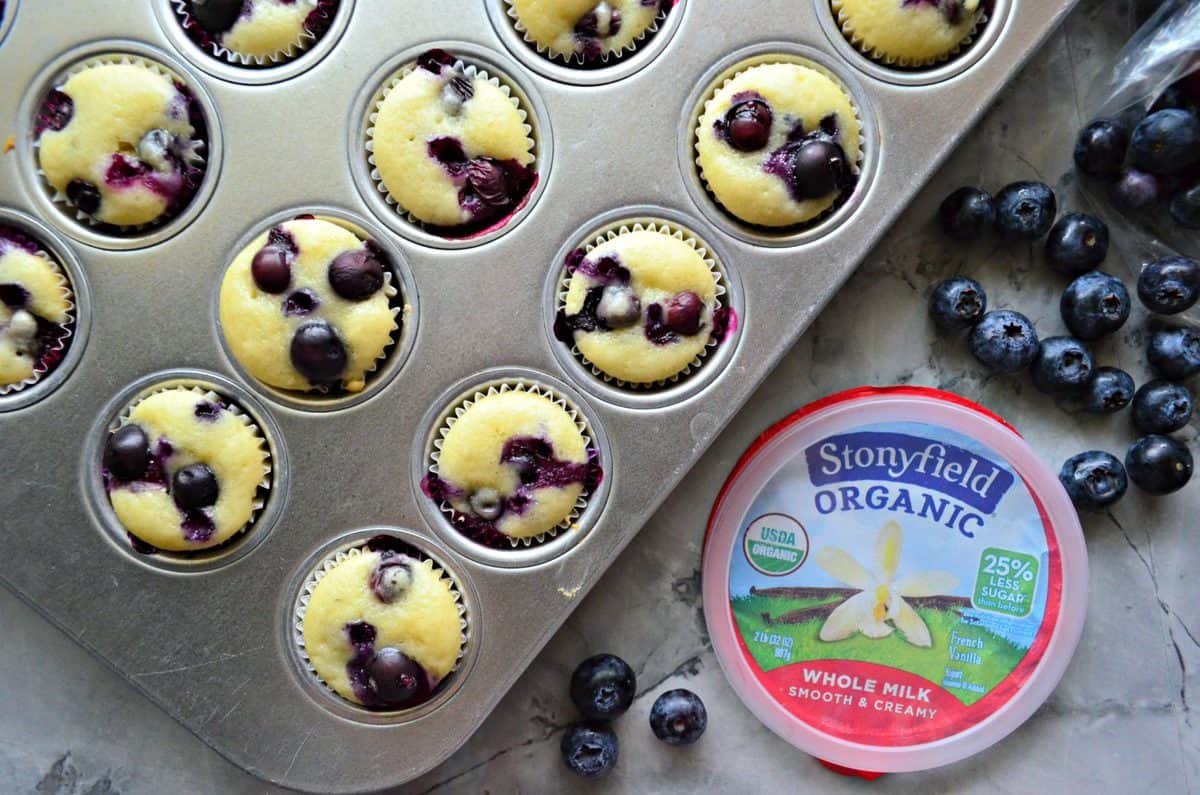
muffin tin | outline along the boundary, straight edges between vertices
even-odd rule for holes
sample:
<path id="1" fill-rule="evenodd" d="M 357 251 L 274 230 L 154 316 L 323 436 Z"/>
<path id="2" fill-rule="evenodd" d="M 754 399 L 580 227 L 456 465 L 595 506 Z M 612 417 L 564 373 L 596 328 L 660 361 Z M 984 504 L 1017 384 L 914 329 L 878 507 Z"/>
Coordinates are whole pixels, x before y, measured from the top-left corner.
<path id="1" fill-rule="evenodd" d="M 393 786 L 431 769 L 464 743 L 557 628 L 844 280 L 1008 78 L 1071 8 L 1074 0 L 997 0 L 989 26 L 960 58 L 922 73 L 885 69 L 848 50 L 824 5 L 682 1 L 643 51 L 592 71 L 541 63 L 523 41 L 509 34 L 499 0 L 453 0 L 435 5 L 343 0 L 338 24 L 317 47 L 275 72 L 199 62 L 158 0 L 118 16 L 101 0 L 78 0 L 70 6 L 9 1 L 0 60 L 0 114 L 17 147 L 0 157 L 0 208 L 37 217 L 32 232 L 62 256 L 84 297 L 76 361 L 53 386 L 0 411 L 0 438 L 9 455 L 0 471 L 0 579 L 229 760 L 265 779 L 309 792 L 356 792 Z M 217 285 L 236 246 L 271 219 L 304 212 L 355 220 L 397 252 L 398 275 L 421 308 L 370 395 L 356 401 L 289 400 L 247 382 L 225 351 L 215 322 Z M 542 156 L 538 196 L 499 235 L 456 249 L 405 228 L 406 221 L 362 191 L 363 107 L 399 58 L 440 43 L 501 72 L 532 101 Z M 51 202 L 36 177 L 29 134 L 31 114 L 49 79 L 79 58 L 115 51 L 156 58 L 178 72 L 209 103 L 211 139 L 206 187 L 182 217 L 144 236 L 114 237 L 86 228 Z M 161 380 L 179 377 L 207 382 L 255 415 L 271 440 L 277 483 L 257 527 L 231 555 L 159 565 L 126 549 L 97 506 L 93 487 L 98 437 L 118 402 Z M 689 150 L 696 103 L 711 81 L 734 62 L 764 52 L 790 54 L 818 62 L 849 87 L 867 128 L 864 173 L 855 194 L 837 213 L 793 235 L 763 234 L 731 223 L 698 183 Z M 564 250 L 608 222 L 649 216 L 684 226 L 714 248 L 729 277 L 727 297 L 740 313 L 739 331 L 678 387 L 640 394 L 594 380 L 553 338 L 546 318 Z M 454 680 L 429 708 L 384 714 L 349 708 L 313 682 L 295 648 L 292 620 L 301 583 L 322 555 L 387 526 L 452 571 L 467 607 L 467 648 Z M 431 432 L 456 395 L 496 378 L 522 380 L 554 390 L 581 408 L 600 448 L 606 478 L 572 530 L 501 560 L 459 542 L 418 490 Z"/>

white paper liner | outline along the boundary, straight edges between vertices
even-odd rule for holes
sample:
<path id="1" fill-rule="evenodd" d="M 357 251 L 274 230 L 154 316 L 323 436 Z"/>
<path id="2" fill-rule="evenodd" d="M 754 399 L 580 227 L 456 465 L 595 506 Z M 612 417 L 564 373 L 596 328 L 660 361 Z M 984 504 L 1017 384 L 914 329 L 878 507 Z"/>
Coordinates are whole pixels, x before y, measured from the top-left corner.
<path id="1" fill-rule="evenodd" d="M 222 541 L 206 546 L 197 546 L 189 550 L 179 551 L 155 549 L 155 554 L 178 556 L 192 556 L 221 549 L 235 540 L 252 528 L 266 503 L 267 493 L 271 490 L 273 468 L 270 450 L 260 428 L 253 419 L 244 413 L 232 398 L 226 397 L 203 385 L 165 384 L 148 388 L 128 404 L 108 426 L 107 433 L 111 435 L 125 425 L 135 407 L 153 395 L 184 389 L 210 402 L 218 403 L 254 432 L 259 442 L 259 447 L 264 455 L 263 471 L 251 508 L 251 513 L 247 522 Z M 150 542 L 138 537 L 144 543 L 153 546 Z M 109 497 L 105 489 L 105 499 Z"/>
<path id="2" fill-rule="evenodd" d="M 453 407 L 447 410 L 437 430 L 431 449 L 427 451 L 427 471 L 437 475 L 441 449 L 450 430 L 460 417 L 476 402 L 485 397 L 514 391 L 535 394 L 550 400 L 569 414 L 583 438 L 587 451 L 598 456 L 599 449 L 582 412 L 573 406 L 566 397 L 549 387 L 522 380 L 509 380 L 493 384 L 459 400 Z M 591 493 L 585 489 L 581 493 L 572 510 L 558 525 L 536 535 L 522 538 L 506 536 L 510 549 L 540 545 L 557 536 L 559 532 L 574 529 L 587 506 Z M 454 507 L 445 501 L 437 503 L 439 509 L 447 518 L 456 532 L 460 532 L 453 524 Z"/>
<path id="3" fill-rule="evenodd" d="M 384 82 L 368 104 L 367 124 L 364 130 L 363 145 L 369 170 L 369 176 L 376 189 L 384 198 L 387 204 L 392 207 L 411 224 L 422 229 L 443 228 L 420 219 L 406 210 L 387 188 L 377 167 L 374 155 L 374 143 L 375 123 L 382 103 L 400 81 L 419 67 L 414 62 L 406 65 Z M 477 77 L 483 79 L 499 88 L 509 99 L 520 114 L 529 150 L 535 157 L 528 167 L 536 174 L 537 158 L 537 142 L 532 136 L 533 130 L 528 121 L 532 111 L 524 105 L 507 77 L 501 74 L 494 75 L 456 56 L 452 68 L 462 70 L 467 78 L 473 81 Z M 506 218 L 496 223 L 501 227 L 508 222 Z"/>
<path id="4" fill-rule="evenodd" d="M 42 249 L 38 249 L 32 254 L 46 260 L 53 266 L 59 280 L 60 293 L 68 302 L 66 319 L 60 325 L 64 332 L 43 355 L 58 352 L 65 352 L 69 346 L 74 333 L 76 320 L 75 311 L 74 294 L 71 283 L 64 270 L 54 257 Z M 43 378 L 53 372 L 62 364 L 61 360 L 50 368 L 39 370 L 36 364 L 31 375 L 23 380 L 8 384 L 0 384 L 0 396 L 16 393 L 36 384 Z"/>
<path id="5" fill-rule="evenodd" d="M 218 36 L 210 36 L 211 46 L 207 47 L 197 44 L 208 53 L 229 63 L 245 67 L 264 67 L 273 66 L 296 58 L 316 43 L 319 38 L 302 24 L 299 38 L 289 44 L 285 49 L 266 55 L 249 55 L 232 50 L 226 47 L 218 40 Z M 185 26 L 193 22 L 185 0 L 171 0 L 171 4 L 176 17 Z M 336 6 L 332 11 L 336 12 Z"/>
<path id="6" fill-rule="evenodd" d="M 708 195 L 718 207 L 729 216 L 740 223 L 747 224 L 763 230 L 770 234 L 790 234 L 817 226 L 840 208 L 853 192 L 842 197 L 814 217 L 797 223 L 784 226 L 761 226 L 745 221 L 721 202 L 706 180 L 700 162 L 700 121 L 719 92 L 740 75 L 755 67 L 774 64 L 794 64 L 813 70 L 833 81 L 847 98 L 854 112 L 859 131 L 857 156 L 851 162 L 851 170 L 856 178 L 861 178 L 865 154 L 865 126 L 853 93 L 837 75 L 820 64 L 802 56 L 785 53 L 767 53 L 749 58 L 721 77 L 711 85 L 693 112 L 692 123 L 692 147 L 695 154 L 694 163 L 696 174 Z"/>
<path id="7" fill-rule="evenodd" d="M 709 248 L 686 228 L 660 219 L 641 218 L 623 220 L 609 225 L 583 245 L 585 253 L 589 253 L 600 245 L 630 232 L 645 231 L 665 234 L 686 243 L 701 256 L 713 277 L 715 288 L 715 298 L 712 310 L 713 318 L 720 309 L 727 308 L 722 299 L 728 293 L 725 274 Z M 707 356 L 726 340 L 714 338 L 710 331 L 709 338 L 704 348 L 681 370 L 670 377 L 650 382 L 630 382 L 609 374 L 590 361 L 574 343 L 570 348 L 572 355 L 590 370 L 593 375 L 620 388 L 642 392 L 665 388 L 691 376 L 703 365 Z M 572 275 L 564 266 L 560 273 L 555 305 L 553 309 L 555 314 L 564 309 Z"/>
<path id="8" fill-rule="evenodd" d="M 646 39 L 656 34 L 667 17 L 677 4 L 662 5 L 653 22 L 638 36 L 628 44 L 619 50 L 605 50 L 597 59 L 587 59 L 583 53 L 578 52 L 570 54 L 555 53 L 532 37 L 521 22 L 518 14 L 511 4 L 510 0 L 502 0 L 505 6 L 505 13 L 515 30 L 522 36 L 523 40 L 541 56 L 551 61 L 561 63 L 573 68 L 597 68 L 615 63 L 636 51 Z"/>
<path id="9" fill-rule="evenodd" d="M 40 165 L 40 159 L 36 154 L 40 147 L 40 135 L 33 140 L 36 165 L 35 172 L 46 189 L 52 201 L 69 217 L 90 227 L 110 227 L 127 236 L 137 235 L 149 229 L 160 227 L 178 217 L 186 207 L 180 207 L 176 213 L 166 213 L 162 217 L 140 225 L 117 225 L 101 221 L 77 209 L 64 192 L 57 189 L 50 183 Z M 72 66 L 53 86 L 56 90 L 71 77 L 87 69 L 116 64 L 142 66 L 170 80 L 173 84 L 177 82 L 190 87 L 189 83 L 180 75 L 164 65 L 150 59 L 126 53 L 113 53 L 93 56 Z M 193 150 L 198 158 L 197 167 L 206 174 L 207 166 L 203 153 L 208 141 L 197 139 L 197 147 Z"/>
<path id="10" fill-rule="evenodd" d="M 923 59 L 913 59 L 884 52 L 867 44 L 865 40 L 855 31 L 848 18 L 848 14 L 844 8 L 842 0 L 830 0 L 831 7 L 836 17 L 840 29 L 845 38 L 858 50 L 873 60 L 888 66 L 909 69 L 915 69 L 931 66 L 949 61 L 968 48 L 978 34 L 988 22 L 988 16 L 985 4 L 981 2 L 979 12 L 971 30 L 952 50 L 934 57 Z"/>
<path id="11" fill-rule="evenodd" d="M 304 618 L 314 590 L 327 573 L 350 558 L 370 552 L 364 548 L 368 541 L 364 540 L 360 545 L 338 551 L 323 560 L 307 576 L 301 588 L 293 609 L 292 637 L 307 672 L 330 693 L 342 700 L 363 708 L 372 709 L 356 701 L 351 701 L 335 690 L 320 676 L 307 653 L 303 630 Z M 468 625 L 466 608 L 461 591 L 453 577 L 434 560 L 428 557 L 417 547 L 401 538 L 399 540 L 417 553 L 420 561 L 430 560 L 433 565 L 433 570 L 442 582 L 446 582 L 453 596 L 459 616 L 460 628 L 460 646 L 453 668 L 433 686 L 438 688 L 457 672 L 466 654 Z M 423 705 L 414 705 L 414 709 Z"/>

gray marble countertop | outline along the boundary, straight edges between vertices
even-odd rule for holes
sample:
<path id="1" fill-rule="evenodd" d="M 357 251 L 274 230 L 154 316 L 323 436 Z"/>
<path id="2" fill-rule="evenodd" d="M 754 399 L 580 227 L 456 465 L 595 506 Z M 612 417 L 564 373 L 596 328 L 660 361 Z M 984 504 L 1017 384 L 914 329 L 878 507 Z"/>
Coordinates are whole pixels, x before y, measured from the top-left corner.
<path id="1" fill-rule="evenodd" d="M 932 282 L 959 271 L 983 280 L 994 307 L 1013 306 L 1029 315 L 1043 333 L 1063 333 L 1057 309 L 1062 282 L 1047 272 L 1032 249 L 954 248 L 928 222 L 942 196 L 962 183 L 994 188 L 1023 177 L 1060 183 L 1071 141 L 1083 118 L 1086 90 L 1130 30 L 1130 0 L 1085 0 L 1006 92 L 775 372 L 591 593 L 469 743 L 438 768 L 402 790 L 406 793 L 681 792 L 940 792 L 1001 793 L 1066 791 L 1179 793 L 1200 791 L 1200 732 L 1192 708 L 1200 673 L 1197 522 L 1200 484 L 1164 500 L 1131 494 L 1109 513 L 1085 518 L 1091 566 L 1091 603 L 1083 640 L 1061 686 L 1025 726 L 985 754 L 929 773 L 885 777 L 873 784 L 838 777 L 772 735 L 741 705 L 723 680 L 708 640 L 700 607 L 700 543 L 707 510 L 734 461 L 767 425 L 817 397 L 860 384 L 912 383 L 950 389 L 996 410 L 1017 426 L 1052 465 L 1081 450 L 1099 446 L 1120 455 L 1134 436 L 1127 419 L 1070 415 L 1034 391 L 1026 377 L 988 378 L 957 341 L 936 335 L 924 312 L 925 295 Z M 230 765 L 10 594 L 0 591 L 0 791 L 68 795 L 151 793 L 255 793 L 276 791 Z M 622 743 L 620 765 L 607 780 L 583 783 L 564 770 L 557 750 L 562 731 L 574 718 L 565 687 L 575 663 L 600 650 L 619 654 L 635 666 L 641 695 L 617 727 Z M 676 685 L 696 690 L 708 704 L 710 728 L 698 746 L 675 750 L 654 740 L 645 721 L 654 695 Z M 1138 311 L 1121 335 L 1098 346 L 1098 358 L 1145 378 L 1143 319 Z M 1195 442 L 1197 422 L 1182 433 Z"/>

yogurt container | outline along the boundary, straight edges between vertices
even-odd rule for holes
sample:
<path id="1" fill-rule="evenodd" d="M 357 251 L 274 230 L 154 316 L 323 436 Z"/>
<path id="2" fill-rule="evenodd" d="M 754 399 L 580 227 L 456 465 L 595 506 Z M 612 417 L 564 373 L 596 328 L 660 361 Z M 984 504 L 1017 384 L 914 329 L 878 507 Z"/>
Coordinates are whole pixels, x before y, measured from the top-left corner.
<path id="1" fill-rule="evenodd" d="M 1088 580 L 1085 544 L 1076 512 L 1056 476 L 1012 427 L 991 412 L 953 394 L 925 388 L 858 388 L 817 401 L 773 426 L 750 447 L 725 483 L 709 518 L 703 560 L 703 604 L 716 655 L 731 685 L 750 710 L 777 735 L 841 772 L 905 772 L 946 765 L 983 750 L 1015 730 L 1044 702 L 1061 678 L 1078 643 L 1085 618 Z"/>

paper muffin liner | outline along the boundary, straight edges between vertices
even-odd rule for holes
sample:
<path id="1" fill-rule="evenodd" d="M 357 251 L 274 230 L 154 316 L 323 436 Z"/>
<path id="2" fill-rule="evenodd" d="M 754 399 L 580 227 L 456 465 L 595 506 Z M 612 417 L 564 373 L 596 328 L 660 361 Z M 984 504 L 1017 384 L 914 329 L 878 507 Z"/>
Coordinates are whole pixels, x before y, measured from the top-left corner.
<path id="1" fill-rule="evenodd" d="M 446 410 L 435 432 L 433 443 L 426 456 L 426 472 L 440 476 L 439 467 L 440 453 L 446 437 L 453 425 L 478 401 L 489 396 L 511 392 L 525 392 L 547 398 L 568 413 L 583 437 L 590 459 L 599 462 L 599 446 L 582 412 L 571 403 L 564 395 L 545 385 L 524 380 L 511 379 L 497 382 L 473 391 Z M 521 547 L 527 548 L 540 545 L 556 537 L 560 532 L 569 531 L 576 528 L 594 490 L 590 491 L 585 487 L 568 516 L 555 526 L 537 535 L 523 538 L 504 536 L 509 546 L 503 547 L 475 540 L 489 548 L 515 550 Z M 463 533 L 454 522 L 455 510 L 450 503 L 443 501 L 435 503 L 455 532 Z M 433 499 L 426 495 L 422 495 L 424 499 Z M 497 530 L 497 535 L 504 535 Z"/>
<path id="2" fill-rule="evenodd" d="M 826 209 L 812 218 L 786 226 L 766 226 L 756 225 L 742 219 L 721 202 L 706 180 L 700 162 L 699 144 L 701 131 L 700 122 L 718 93 L 739 76 L 756 67 L 777 64 L 797 65 L 813 70 L 833 81 L 848 99 L 855 116 L 859 131 L 859 145 L 851 166 L 851 170 L 856 179 L 861 179 L 866 155 L 865 149 L 866 129 L 861 110 L 853 92 L 835 73 L 818 63 L 806 57 L 784 53 L 767 53 L 749 58 L 728 70 L 709 87 L 693 112 L 691 121 L 693 162 L 697 177 L 710 199 L 727 215 L 738 222 L 772 234 L 789 234 L 815 227 L 834 214 L 858 189 L 857 185 L 846 191 Z"/>
<path id="3" fill-rule="evenodd" d="M 42 352 L 34 366 L 32 374 L 23 380 L 8 384 L 0 384 L 0 397 L 22 391 L 36 384 L 57 368 L 70 345 L 74 334 L 76 319 L 76 307 L 71 282 L 57 259 L 42 248 L 38 248 L 31 254 L 46 260 L 52 264 L 58 278 L 60 293 L 68 302 L 66 319 L 60 326 L 63 332 L 52 344 Z M 34 238 L 25 235 L 31 242 Z"/>
<path id="4" fill-rule="evenodd" d="M 587 255 L 601 244 L 633 232 L 648 231 L 670 236 L 686 243 L 700 255 L 712 275 L 715 287 L 715 296 L 712 312 L 714 320 L 719 310 L 731 310 L 724 299 L 728 292 L 728 283 L 721 265 L 710 248 L 687 228 L 661 219 L 647 218 L 624 219 L 607 226 L 580 246 Z M 708 355 L 723 343 L 729 335 L 717 336 L 711 328 L 706 346 L 681 370 L 669 377 L 649 382 L 629 382 L 608 373 L 587 359 L 575 343 L 570 346 L 570 353 L 595 376 L 620 388 L 641 392 L 652 391 L 674 385 L 692 375 L 702 367 Z M 559 277 L 553 310 L 555 316 L 564 309 L 573 274 L 566 267 L 562 267 Z"/>
<path id="5" fill-rule="evenodd" d="M 117 225 L 101 221 L 77 209 L 64 192 L 54 187 L 47 178 L 41 166 L 37 153 L 40 148 L 40 135 L 34 138 L 33 145 L 35 156 L 35 173 L 45 188 L 51 200 L 64 214 L 89 227 L 100 229 L 115 229 L 121 235 L 130 236 L 139 234 L 147 230 L 160 227 L 180 216 L 199 192 L 199 188 L 182 206 L 166 210 L 161 217 L 150 222 L 136 225 Z M 51 86 L 50 91 L 59 87 L 73 76 L 89 69 L 116 64 L 141 66 L 169 80 L 172 84 L 185 86 L 195 99 L 190 86 L 183 76 L 163 64 L 151 59 L 127 53 L 109 53 L 89 57 L 73 65 Z M 194 151 L 199 160 L 197 167 L 201 172 L 201 182 L 207 172 L 207 162 L 203 155 L 208 143 L 206 139 L 197 139 L 198 145 Z"/>
<path id="6" fill-rule="evenodd" d="M 292 613 L 292 639 L 306 672 L 329 693 L 342 701 L 363 709 L 380 712 L 399 711 L 375 708 L 347 699 L 327 683 L 319 674 L 308 655 L 303 633 L 304 619 L 315 588 L 326 575 L 340 564 L 354 557 L 371 552 L 365 548 L 370 539 L 366 539 L 350 547 L 341 549 L 323 559 L 309 572 L 300 588 Z M 454 599 L 459 616 L 460 632 L 460 645 L 453 669 L 432 688 L 432 700 L 460 669 L 467 651 L 469 625 L 466 607 L 461 590 L 453 576 L 435 560 L 413 545 L 400 539 L 411 553 L 410 557 L 415 557 L 422 562 L 429 560 L 440 580 L 447 584 Z M 407 708 L 417 709 L 427 702 Z"/>
<path id="7" fill-rule="evenodd" d="M 611 65 L 634 53 L 645 40 L 657 34 L 668 15 L 681 0 L 668 0 L 659 3 L 659 10 L 653 22 L 636 38 L 619 50 L 606 50 L 597 58 L 589 59 L 582 53 L 561 54 L 553 52 L 530 35 L 520 19 L 510 0 L 501 0 L 505 7 L 505 13 L 513 27 L 522 37 L 525 43 L 533 49 L 542 57 L 550 61 L 581 69 L 593 69 Z"/>
<path id="8" fill-rule="evenodd" d="M 856 32 L 850 22 L 842 0 L 830 0 L 831 7 L 843 36 L 859 51 L 876 62 L 892 67 L 908 69 L 917 69 L 943 63 L 952 59 L 969 47 L 979 33 L 988 22 L 986 3 L 981 2 L 980 11 L 971 30 L 952 50 L 934 57 L 923 59 L 913 59 L 888 53 L 871 46 Z"/>
<path id="9" fill-rule="evenodd" d="M 338 0 L 316 0 L 315 7 L 302 25 L 298 37 L 283 49 L 266 55 L 248 55 L 225 47 L 216 36 L 208 35 L 200 36 L 194 32 L 203 29 L 191 16 L 186 0 L 170 0 L 172 11 L 189 38 L 208 55 L 234 65 L 251 68 L 267 68 L 295 59 L 313 46 L 326 33 L 338 6 Z M 309 21 L 314 13 L 320 24 L 310 26 Z"/>
<path id="10" fill-rule="evenodd" d="M 457 238 L 454 234 L 445 235 L 445 231 L 453 232 L 457 227 L 440 227 L 421 220 L 407 210 L 387 188 L 377 167 L 374 155 L 374 143 L 375 125 L 381 104 L 399 82 L 418 68 L 415 61 L 402 67 L 384 82 L 368 102 L 367 123 L 364 129 L 362 142 L 371 181 L 378 193 L 382 195 L 388 205 L 393 208 L 412 225 L 443 237 Z M 538 162 L 537 142 L 533 137 L 533 127 L 527 122 L 532 112 L 521 100 L 518 93 L 514 91 L 515 84 L 502 74 L 493 74 L 451 53 L 455 58 L 452 68 L 461 69 L 468 79 L 482 78 L 499 88 L 509 99 L 520 114 L 529 151 L 535 157 L 528 167 L 536 174 Z M 481 231 L 468 234 L 481 234 L 489 229 L 505 226 L 511 217 L 528 201 L 533 192 L 532 188 L 521 202 L 512 208 L 508 214 Z"/>
<path id="11" fill-rule="evenodd" d="M 208 546 L 185 551 L 160 550 L 134 534 L 121 524 L 138 552 L 190 559 L 219 552 L 240 539 L 253 527 L 264 507 L 272 487 L 273 464 L 270 448 L 258 424 L 239 407 L 235 401 L 201 384 L 164 384 L 148 388 L 127 404 L 107 427 L 106 433 L 110 435 L 125 425 L 137 405 L 154 395 L 181 389 L 186 390 L 207 401 L 218 403 L 254 432 L 264 456 L 263 470 L 251 508 L 251 514 L 246 523 L 231 534 L 224 541 Z M 109 491 L 105 483 L 104 496 L 107 501 Z"/>

